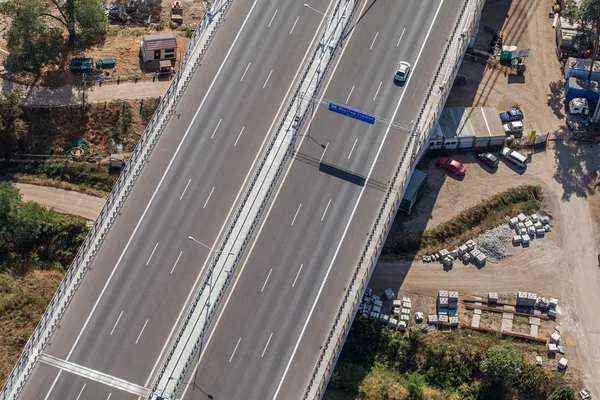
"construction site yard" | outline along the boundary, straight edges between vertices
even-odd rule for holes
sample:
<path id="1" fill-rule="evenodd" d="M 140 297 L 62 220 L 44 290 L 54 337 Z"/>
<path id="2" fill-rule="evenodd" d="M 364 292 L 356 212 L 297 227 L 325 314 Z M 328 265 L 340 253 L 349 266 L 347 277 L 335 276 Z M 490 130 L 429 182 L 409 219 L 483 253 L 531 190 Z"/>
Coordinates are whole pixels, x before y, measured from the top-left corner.
<path id="1" fill-rule="evenodd" d="M 552 229 L 543 239 L 533 239 L 528 247 L 508 245 L 510 256 L 496 262 L 488 262 L 482 267 L 459 263 L 450 269 L 443 269 L 441 263 L 416 260 L 379 262 L 369 285 L 376 293 L 390 287 L 400 299 L 404 296 L 412 298 L 412 312 L 435 313 L 438 290 L 458 291 L 461 299 L 459 313 L 461 326 L 470 326 L 474 311 L 466 310 L 462 299 L 487 298 L 489 291 L 514 300 L 518 292 L 536 293 L 538 297 L 559 299 L 557 321 L 542 321 L 537 337 L 548 339 L 558 324 L 561 330 L 560 343 L 569 362 L 564 378 L 578 390 L 587 388 L 594 398 L 600 398 L 600 321 L 597 317 L 597 306 L 600 302 L 600 282 L 598 226 L 600 219 L 599 171 L 600 165 L 600 143 L 573 141 L 565 130 L 561 67 L 555 53 L 556 47 L 552 22 L 548 17 L 549 1 L 499 0 L 486 2 L 481 23 L 504 31 L 504 44 L 532 49 L 526 61 L 527 70 L 523 78 L 508 74 L 501 68 L 490 67 L 474 57 L 466 57 L 458 73 L 468 77 L 467 84 L 453 88 L 446 106 L 492 106 L 503 112 L 519 103 L 525 114 L 524 125 L 540 134 L 551 133 L 546 147 L 531 150 L 531 160 L 526 169 L 520 169 L 502 159 L 496 171 L 482 165 L 476 158 L 474 152 L 457 152 L 450 155 L 468 167 L 466 177 L 459 179 L 436 167 L 437 156 L 431 153 L 429 162 L 422 162 L 421 167 L 428 175 L 427 186 L 411 215 L 398 214 L 397 221 L 407 233 L 422 232 L 450 220 L 463 211 L 492 195 L 523 184 L 539 185 L 545 197 L 539 214 L 550 216 Z M 503 314 L 482 311 L 480 327 L 500 332 Z M 529 333 L 529 320 L 515 315 L 511 331 Z M 544 367 L 556 370 L 558 359 L 547 359 L 545 346 L 540 344 L 538 354 L 544 356 Z M 477 43 L 489 43 L 490 35 Z M 525 356 L 535 360 L 535 352 Z"/>
<path id="2" fill-rule="evenodd" d="M 117 60 L 114 68 L 101 71 L 94 71 L 93 76 L 104 75 L 112 76 L 106 83 L 139 79 L 152 79 L 152 71 L 146 69 L 140 55 L 140 47 L 144 35 L 172 32 L 177 37 L 176 69 L 190 41 L 189 37 L 200 21 L 206 9 L 206 1 L 180 0 L 183 5 L 183 23 L 179 26 L 170 26 L 170 11 L 173 0 L 152 0 L 150 1 L 134 1 L 140 11 L 146 12 L 153 17 L 149 24 L 138 24 L 111 20 L 104 40 L 99 44 L 72 46 L 66 42 L 57 60 L 44 68 L 40 76 L 30 73 L 6 74 L 1 78 L 8 79 L 14 82 L 30 86 L 55 88 L 70 85 L 82 85 L 82 74 L 74 74 L 69 71 L 69 64 L 72 58 L 92 58 L 96 61 L 105 58 L 113 58 Z M 0 34 L 0 58 L 4 58 L 8 55 L 5 37 Z M 132 3 L 122 0 L 107 1 L 107 9 L 121 6 L 125 3 Z M 0 16 L 0 29 L 10 25 L 10 19 Z M 86 80 L 91 78 L 87 75 Z"/>

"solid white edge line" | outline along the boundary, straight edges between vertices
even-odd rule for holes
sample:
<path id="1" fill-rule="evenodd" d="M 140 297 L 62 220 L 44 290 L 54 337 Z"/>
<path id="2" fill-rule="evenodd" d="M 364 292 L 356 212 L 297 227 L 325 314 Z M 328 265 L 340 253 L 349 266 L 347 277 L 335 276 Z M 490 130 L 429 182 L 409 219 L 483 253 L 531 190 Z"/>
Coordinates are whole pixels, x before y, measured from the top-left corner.
<path id="1" fill-rule="evenodd" d="M 353 85 L 349 94 L 346 100 L 345 105 L 347 105 L 350 98 L 352 94 L 355 87 L 355 85 Z"/>
<path id="2" fill-rule="evenodd" d="M 236 140 L 234 144 L 234 146 L 235 148 L 245 128 L 245 126 L 243 126 L 239 134 L 238 135 Z"/>
<path id="3" fill-rule="evenodd" d="M 241 336 L 238 340 L 236 345 L 233 351 L 229 360 L 229 362 L 230 364 L 232 360 L 239 345 L 241 340 Z"/>
<path id="4" fill-rule="evenodd" d="M 110 393 L 109 394 L 106 400 L 110 400 L 111 396 L 112 396 L 112 392 Z"/>
<path id="5" fill-rule="evenodd" d="M 294 30 L 299 18 L 299 15 L 296 19 L 290 32 L 290 36 L 292 34 L 293 30 Z"/>
<path id="6" fill-rule="evenodd" d="M 240 82 L 242 82 L 251 64 L 251 62 L 249 62 L 240 80 Z"/>
<path id="7" fill-rule="evenodd" d="M 265 346 L 261 355 L 261 358 L 263 358 L 265 353 L 267 349 L 271 339 L 273 335 L 273 332 L 271 332 L 267 342 Z"/>
<path id="8" fill-rule="evenodd" d="M 147 319 L 142 328 L 142 329 L 139 334 L 135 342 L 135 344 L 137 344 L 143 333 L 148 322 L 148 319 Z"/>
<path id="9" fill-rule="evenodd" d="M 330 205 L 331 201 L 331 199 L 329 199 L 329 200 L 326 207 L 321 219 L 321 223 L 323 221 L 326 214 Z"/>
<path id="10" fill-rule="evenodd" d="M 176 261 L 173 266 L 171 271 L 170 272 L 171 275 L 174 271 L 178 263 L 180 258 L 182 255 L 183 251 L 180 251 L 180 252 L 176 260 Z"/>
<path id="11" fill-rule="evenodd" d="M 302 205 L 302 203 L 300 203 L 291 223 L 291 225 L 292 227 L 294 223 L 299 212 Z"/>
<path id="12" fill-rule="evenodd" d="M 373 40 L 369 50 L 371 50 L 372 49 L 379 34 L 379 31 L 378 31 L 375 36 Z"/>
<path id="13" fill-rule="evenodd" d="M 222 121 L 222 119 L 220 119 L 214 131 L 213 132 L 213 133 L 210 138 L 213 139 L 213 138 L 219 127 Z"/>
<path id="14" fill-rule="evenodd" d="M 263 89 L 265 88 L 268 82 L 273 71 L 271 68 L 271 71 L 270 71 L 266 80 L 262 88 Z"/>
<path id="15" fill-rule="evenodd" d="M 295 355 L 314 311 L 336 258 L 340 250 L 350 225 L 353 219 L 361 199 L 367 186 L 363 186 L 360 192 L 349 219 L 347 223 L 341 238 L 337 246 L 331 262 L 327 270 L 304 324 L 299 337 L 295 345 L 272 400 L 277 398 Z M 417 64 L 434 25 L 444 0 L 441 0 L 435 14 L 416 59 L 413 70 L 416 69 Z M 391 125 L 389 125 L 379 147 L 374 160 L 367 175 L 367 182 L 370 177 L 377 161 L 391 127 Z M 393 121 L 401 104 L 405 94 L 407 93 L 406 89 L 413 74 L 408 77 L 405 87 L 398 102 L 394 112 L 390 120 Z"/>
<path id="16" fill-rule="evenodd" d="M 186 192 L 188 187 L 191 182 L 191 178 L 190 178 L 183 191 L 179 199 L 181 201 L 183 197 Z"/>
<path id="17" fill-rule="evenodd" d="M 86 386 L 86 384 L 83 384 L 83 386 L 78 395 L 76 399 L 77 400 L 79 400 Z"/>
<path id="18" fill-rule="evenodd" d="M 405 29 L 407 28 L 404 28 L 399 39 L 397 43 L 397 47 L 398 47 L 402 39 L 405 32 Z"/>
<path id="19" fill-rule="evenodd" d="M 268 27 L 269 29 L 278 11 L 278 9 L 276 9 L 268 25 Z"/>
<path id="20" fill-rule="evenodd" d="M 93 306 L 67 356 L 64 361 L 68 361 L 82 336 L 106 290 L 121 263 L 124 256 L 148 211 L 164 181 L 181 148 L 201 110 L 224 66 L 244 27 L 258 0 L 255 0 L 243 23 L 212 81 L 203 99 L 170 161 L 158 184 L 145 209 L 120 256 L 96 301 Z M 47 393 L 44 400 L 48 399 L 62 372 L 60 369 Z M 213 255 L 211 254 L 207 257 L 207 261 Z"/>
<path id="21" fill-rule="evenodd" d="M 358 138 L 356 138 L 354 143 L 349 154 L 348 159 L 350 159 L 354 149 L 355 149 L 356 143 L 357 145 Z"/>
<path id="22" fill-rule="evenodd" d="M 214 191 L 215 188 L 214 185 L 210 192 L 203 206 L 203 209 L 205 209 Z"/>
<path id="23" fill-rule="evenodd" d="M 110 335 L 112 335 L 123 314 L 123 310 L 122 310 L 110 333 Z"/>
<path id="24" fill-rule="evenodd" d="M 301 265 L 296 276 L 292 285 L 292 289 L 294 287 L 297 280 L 300 274 L 303 267 L 303 264 L 301 264 Z"/>
<path id="25" fill-rule="evenodd" d="M 152 252 L 145 265 L 148 266 L 148 265 L 152 258 L 156 250 L 159 243 L 160 242 L 157 242 Z"/>
<path id="26" fill-rule="evenodd" d="M 261 293 L 263 292 L 268 281 L 273 269 L 271 268 L 263 285 L 261 289 Z"/>
<path id="27" fill-rule="evenodd" d="M 305 65 L 304 65 L 309 53 L 313 50 L 313 45 L 318 35 L 322 32 L 321 27 L 323 24 L 326 15 L 330 10 L 333 0 L 330 0 L 327 9 L 318 26 L 300 64 L 299 65 L 295 75 L 290 84 L 278 111 L 276 113 L 268 132 L 271 132 L 272 129 L 277 120 L 283 106 L 288 103 L 285 101 L 288 97 L 290 92 L 295 85 L 295 83 L 301 71 Z M 195 367 L 191 373 L 195 374 L 199 364 L 205 352 L 206 347 L 210 344 L 214 331 L 219 322 L 223 312 L 221 311 L 213 328 L 208 338 L 207 343 L 200 352 L 198 360 Z M 240 272 L 224 304 L 222 309 L 226 308 L 230 298 L 231 294 L 235 288 L 243 270 L 246 263 L 244 263 Z M 145 385 L 147 387 L 158 365 L 158 359 Z M 161 352 L 161 358 L 167 346 L 175 328 L 175 325 Z M 179 400 L 183 400 L 190 386 L 191 385 L 186 385 L 182 395 Z M 266 141 L 270 136 L 270 134 L 265 136 L 261 149 Z M 246 180 L 248 179 L 249 174 L 253 171 L 253 166 L 249 171 Z M 253 165 L 255 164 L 260 152 L 256 156 Z M 238 194 L 238 198 L 241 192 L 241 188 Z M 189 301 L 189 297 L 186 303 Z M 181 317 L 181 313 L 178 319 Z M 293 163 L 293 158 L 291 162 Z"/>
<path id="28" fill-rule="evenodd" d="M 329 144 L 329 141 L 326 145 L 324 150 L 320 158 L 319 163 L 321 163 L 328 148 Z"/>
<path id="29" fill-rule="evenodd" d="M 378 94 L 382 85 L 382 82 L 380 82 L 380 83 L 373 99 L 373 101 L 375 101 Z"/>

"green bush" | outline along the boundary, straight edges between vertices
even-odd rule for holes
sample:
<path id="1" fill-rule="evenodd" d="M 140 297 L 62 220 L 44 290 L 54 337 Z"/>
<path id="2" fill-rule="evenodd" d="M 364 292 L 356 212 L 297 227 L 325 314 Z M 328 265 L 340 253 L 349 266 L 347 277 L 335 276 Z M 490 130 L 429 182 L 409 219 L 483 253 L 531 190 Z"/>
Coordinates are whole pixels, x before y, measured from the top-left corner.
<path id="1" fill-rule="evenodd" d="M 548 400 L 575 400 L 575 392 L 572 388 L 565 386 L 558 386 L 552 393 L 548 398 Z"/>
<path id="2" fill-rule="evenodd" d="M 480 369 L 487 379 L 491 384 L 501 384 L 508 387 L 516 383 L 521 372 L 523 362 L 522 357 L 518 350 L 510 343 L 503 344 L 491 347 L 486 353 L 480 364 Z"/>
<path id="3" fill-rule="evenodd" d="M 407 378 L 407 387 L 409 394 L 409 398 L 415 400 L 421 400 L 425 398 L 425 378 L 416 372 L 412 372 L 414 373 L 409 374 Z"/>
<path id="4" fill-rule="evenodd" d="M 10 175 L 23 174 L 48 179 L 65 182 L 100 191 L 106 192 L 110 192 L 118 177 L 118 175 L 110 173 L 109 165 L 84 163 L 54 162 L 50 163 L 29 164 L 14 166 L 8 170 Z"/>

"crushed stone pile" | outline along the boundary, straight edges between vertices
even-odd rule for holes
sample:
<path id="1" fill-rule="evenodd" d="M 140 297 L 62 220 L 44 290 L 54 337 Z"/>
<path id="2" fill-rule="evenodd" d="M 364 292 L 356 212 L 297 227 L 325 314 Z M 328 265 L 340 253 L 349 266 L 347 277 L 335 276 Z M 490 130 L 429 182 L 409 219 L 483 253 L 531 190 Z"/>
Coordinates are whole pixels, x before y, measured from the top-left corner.
<path id="1" fill-rule="evenodd" d="M 493 262 L 497 262 L 507 257 L 511 256 L 508 246 L 510 243 L 513 236 L 513 231 L 510 227 L 503 225 L 496 228 L 481 233 L 477 240 L 477 246 L 487 257 L 488 261 Z"/>

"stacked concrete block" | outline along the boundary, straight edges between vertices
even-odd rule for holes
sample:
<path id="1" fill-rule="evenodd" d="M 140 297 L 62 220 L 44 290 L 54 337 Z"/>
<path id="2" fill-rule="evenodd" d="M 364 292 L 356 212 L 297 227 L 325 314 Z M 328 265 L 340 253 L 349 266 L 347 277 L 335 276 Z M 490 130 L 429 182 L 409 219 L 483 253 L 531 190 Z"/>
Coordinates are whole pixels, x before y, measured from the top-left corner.
<path id="1" fill-rule="evenodd" d="M 380 313 L 373 311 L 370 314 L 370 319 L 375 320 L 373 321 L 377 321 L 379 318 Z"/>
<path id="2" fill-rule="evenodd" d="M 532 214 L 530 217 L 530 219 L 533 223 L 537 223 L 539 220 L 538 216 L 536 214 Z"/>
<path id="3" fill-rule="evenodd" d="M 397 324 L 397 328 L 401 331 L 405 331 L 407 326 L 406 321 L 399 321 Z"/>
<path id="4" fill-rule="evenodd" d="M 437 253 L 439 257 L 439 258 L 443 260 L 447 255 L 448 257 L 449 251 L 446 249 L 442 249 Z"/>
<path id="5" fill-rule="evenodd" d="M 393 310 L 393 313 L 394 317 L 399 317 L 400 313 L 400 309 L 401 310 L 399 307 L 395 307 Z"/>
<path id="6" fill-rule="evenodd" d="M 401 313 L 404 314 L 410 314 L 410 309 L 408 308 L 402 308 Z"/>
<path id="7" fill-rule="evenodd" d="M 549 217 L 547 216 L 543 216 L 539 218 L 539 222 L 540 222 L 544 225 L 548 225 L 550 221 Z"/>
<path id="8" fill-rule="evenodd" d="M 424 318 L 424 316 L 422 312 L 416 312 L 415 315 L 415 321 L 418 323 L 422 322 Z"/>
<path id="9" fill-rule="evenodd" d="M 449 308 L 448 311 L 448 316 L 450 317 L 454 317 L 458 315 L 458 311 L 457 309 L 453 309 Z"/>
<path id="10" fill-rule="evenodd" d="M 554 332 L 551 336 L 550 338 L 550 342 L 555 344 L 558 345 L 560 340 L 560 336 L 558 332 Z"/>
<path id="11" fill-rule="evenodd" d="M 471 257 L 470 253 L 466 252 L 468 253 L 464 253 L 462 256 L 463 261 L 468 262 L 470 261 L 472 257 Z"/>
<path id="12" fill-rule="evenodd" d="M 448 322 L 453 326 L 458 326 L 459 324 L 459 320 L 457 316 L 449 316 L 448 319 L 449 320 Z"/>
<path id="13" fill-rule="evenodd" d="M 476 249 L 472 251 L 471 250 L 471 255 L 477 264 L 481 265 L 484 264 L 487 258 L 485 254 L 482 252 Z"/>
<path id="14" fill-rule="evenodd" d="M 520 231 L 521 229 L 526 228 L 524 223 L 523 222 L 519 222 L 518 224 L 517 222 L 516 229 Z"/>
<path id="15" fill-rule="evenodd" d="M 521 237 L 521 241 L 522 245 L 529 245 L 531 239 L 529 235 L 527 234 L 523 234 Z"/>
<path id="16" fill-rule="evenodd" d="M 464 244 L 468 247 L 469 252 L 475 249 L 475 242 L 471 239 Z"/>
<path id="17" fill-rule="evenodd" d="M 397 325 L 398 320 L 396 318 L 390 317 L 388 321 L 388 325 L 395 328 Z"/>
<path id="18" fill-rule="evenodd" d="M 517 297 L 517 303 L 516 301 L 517 306 L 527 306 L 528 293 L 526 292 L 518 292 Z"/>
<path id="19" fill-rule="evenodd" d="M 555 354 L 557 351 L 557 345 L 553 343 L 549 343 L 548 346 L 548 353 L 551 354 Z"/>
<path id="20" fill-rule="evenodd" d="M 395 295 L 392 289 L 391 288 L 387 288 L 384 292 L 384 294 L 387 300 L 389 301 L 394 299 L 395 297 Z"/>
<path id="21" fill-rule="evenodd" d="M 514 235 L 512 241 L 513 244 L 517 244 L 521 243 L 521 241 L 522 239 L 520 235 Z"/>
<path id="22" fill-rule="evenodd" d="M 465 243 L 458 248 L 458 254 L 462 255 L 468 252 L 468 247 Z"/>
<path id="23" fill-rule="evenodd" d="M 381 313 L 381 307 L 377 306 L 373 306 L 373 308 L 372 312 L 379 313 Z"/>
<path id="24" fill-rule="evenodd" d="M 488 295 L 488 303 L 492 303 L 494 304 L 498 302 L 498 293 L 494 292 L 489 292 Z"/>
<path id="25" fill-rule="evenodd" d="M 542 224 L 539 222 L 535 222 L 533 225 L 536 230 L 541 229 L 543 228 L 543 224 Z"/>
<path id="26" fill-rule="evenodd" d="M 525 227 L 528 228 L 533 227 L 534 225 L 534 224 L 531 220 L 527 220 L 525 223 Z"/>
<path id="27" fill-rule="evenodd" d="M 393 299 L 392 305 L 394 308 L 398 307 L 399 309 L 402 305 L 402 301 L 398 299 L 394 300 Z"/>
<path id="28" fill-rule="evenodd" d="M 517 215 L 517 219 L 520 220 L 518 221 L 524 223 L 527 219 L 527 218 L 523 213 L 519 213 L 521 214 Z"/>
<path id="29" fill-rule="evenodd" d="M 401 314 L 400 316 L 400 320 L 405 321 L 406 321 L 410 320 L 410 316 L 407 314 Z"/>
<path id="30" fill-rule="evenodd" d="M 448 298 L 448 291 L 446 290 L 439 290 L 438 294 L 438 298 Z"/>
<path id="31" fill-rule="evenodd" d="M 532 307 L 534 307 L 537 301 L 537 294 L 533 293 L 528 293 L 527 306 Z"/>
<path id="32" fill-rule="evenodd" d="M 387 324 L 385 325 L 389 324 L 389 320 L 390 318 L 387 314 L 383 314 L 383 318 L 380 319 L 380 322 L 383 324 Z"/>
<path id="33" fill-rule="evenodd" d="M 381 300 L 375 300 L 374 302 L 373 300 L 373 305 L 376 307 L 382 307 L 383 303 Z"/>
<path id="34" fill-rule="evenodd" d="M 527 235 L 527 228 L 523 227 L 525 228 L 521 228 L 519 231 L 519 234 L 522 236 Z"/>
<path id="35" fill-rule="evenodd" d="M 562 357 L 561 357 L 558 364 L 558 368 L 559 370 L 563 370 L 567 368 L 568 360 L 566 358 Z"/>
<path id="36" fill-rule="evenodd" d="M 439 315 L 438 318 L 439 322 L 442 323 L 447 323 L 449 319 L 450 318 L 446 315 Z"/>
<path id="37" fill-rule="evenodd" d="M 536 231 L 535 228 L 536 227 L 531 226 L 527 228 L 527 232 L 529 236 L 535 236 Z"/>
<path id="38" fill-rule="evenodd" d="M 510 219 L 509 224 L 510 227 L 514 227 L 519 223 L 519 219 L 516 217 L 514 217 Z"/>
<path id="39" fill-rule="evenodd" d="M 447 308 L 439 308 L 438 311 L 438 315 L 442 315 L 447 316 L 448 314 L 449 309 Z"/>
<path id="40" fill-rule="evenodd" d="M 439 297 L 438 300 L 438 306 L 441 307 L 447 308 L 449 303 L 449 301 L 448 297 Z"/>
<path id="41" fill-rule="evenodd" d="M 373 290 L 369 287 L 368 286 L 365 290 L 365 297 L 371 297 L 373 294 Z"/>
<path id="42" fill-rule="evenodd" d="M 449 291 L 448 304 L 448 308 L 451 309 L 457 309 L 458 307 L 458 292 Z"/>
<path id="43" fill-rule="evenodd" d="M 428 315 L 428 322 L 432 324 L 434 324 L 438 323 L 438 316 L 434 314 L 435 315 Z"/>

